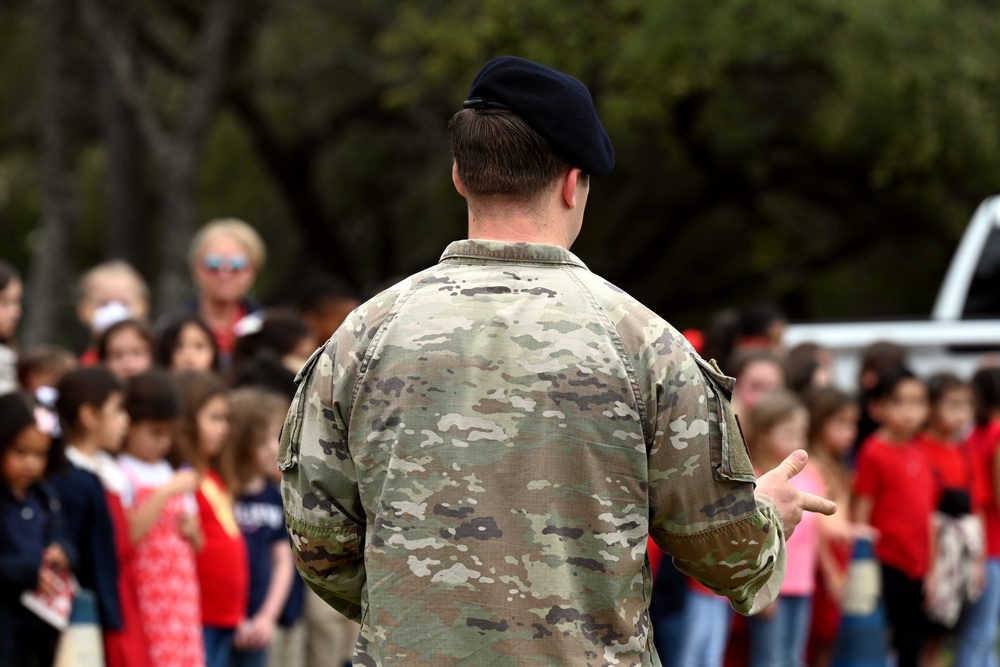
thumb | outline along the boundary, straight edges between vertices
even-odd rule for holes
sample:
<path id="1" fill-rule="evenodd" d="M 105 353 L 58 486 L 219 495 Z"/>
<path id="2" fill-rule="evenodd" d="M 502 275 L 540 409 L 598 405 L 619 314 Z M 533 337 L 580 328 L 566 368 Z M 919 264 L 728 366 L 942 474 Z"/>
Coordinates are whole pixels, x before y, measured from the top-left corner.
<path id="1" fill-rule="evenodd" d="M 799 449 L 790 454 L 779 466 L 786 479 L 790 479 L 803 470 L 808 460 L 808 454 L 803 450 Z"/>

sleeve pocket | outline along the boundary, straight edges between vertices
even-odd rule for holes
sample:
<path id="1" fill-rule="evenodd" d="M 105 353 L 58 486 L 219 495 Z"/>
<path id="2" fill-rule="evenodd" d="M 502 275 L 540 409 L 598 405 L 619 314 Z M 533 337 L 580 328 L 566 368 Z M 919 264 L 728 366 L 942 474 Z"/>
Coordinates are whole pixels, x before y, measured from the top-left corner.
<path id="1" fill-rule="evenodd" d="M 695 357 L 708 384 L 710 391 L 711 414 L 710 419 L 711 449 L 712 464 L 715 477 L 718 481 L 756 483 L 756 478 L 752 463 L 741 427 L 730 403 L 736 380 L 722 373 L 714 360 L 708 362 L 696 355 Z"/>

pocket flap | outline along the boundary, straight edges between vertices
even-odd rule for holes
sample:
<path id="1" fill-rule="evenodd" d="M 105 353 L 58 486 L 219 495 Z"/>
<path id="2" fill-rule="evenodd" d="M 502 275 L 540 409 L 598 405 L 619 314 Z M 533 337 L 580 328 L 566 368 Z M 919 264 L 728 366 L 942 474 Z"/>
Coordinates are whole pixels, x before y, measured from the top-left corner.
<path id="1" fill-rule="evenodd" d="M 714 474 L 717 480 L 734 482 L 755 483 L 756 479 L 751 459 L 739 421 L 731 406 L 731 399 L 736 380 L 723 373 L 714 360 L 706 361 L 699 356 L 694 356 L 709 383 L 715 399 L 711 421 L 716 420 L 717 431 L 713 431 L 711 451 Z"/>
<path id="2" fill-rule="evenodd" d="M 308 385 L 307 381 L 326 346 L 321 346 L 313 353 L 295 376 L 296 392 L 280 432 L 277 459 L 278 470 L 285 471 L 298 465 L 301 431 L 309 398 L 305 390 Z"/>

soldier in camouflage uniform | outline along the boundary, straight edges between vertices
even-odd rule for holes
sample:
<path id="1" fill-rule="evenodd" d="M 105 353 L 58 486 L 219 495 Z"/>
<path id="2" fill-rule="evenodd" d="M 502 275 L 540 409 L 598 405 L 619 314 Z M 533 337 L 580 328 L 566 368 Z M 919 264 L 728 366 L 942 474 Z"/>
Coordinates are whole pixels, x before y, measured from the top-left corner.
<path id="1" fill-rule="evenodd" d="M 722 594 L 743 614 L 760 611 L 775 598 L 783 575 L 784 541 L 805 508 L 833 512 L 829 502 L 799 494 L 786 480 L 803 466 L 804 454 L 763 477 L 755 495 L 753 470 L 729 403 L 733 382 L 700 358 L 674 328 L 624 292 L 592 273 L 568 249 L 580 229 L 591 175 L 610 172 L 614 156 L 587 89 L 574 78 L 521 59 L 506 57 L 488 63 L 477 77 L 465 107 L 451 121 L 455 185 L 469 202 L 469 239 L 449 244 L 440 263 L 399 283 L 359 307 L 300 371 L 296 397 L 283 430 L 279 458 L 288 527 L 302 577 L 330 604 L 363 626 L 353 659 L 356 665 L 658 665 L 647 611 L 653 581 L 646 553 L 649 534 L 690 575 Z"/>

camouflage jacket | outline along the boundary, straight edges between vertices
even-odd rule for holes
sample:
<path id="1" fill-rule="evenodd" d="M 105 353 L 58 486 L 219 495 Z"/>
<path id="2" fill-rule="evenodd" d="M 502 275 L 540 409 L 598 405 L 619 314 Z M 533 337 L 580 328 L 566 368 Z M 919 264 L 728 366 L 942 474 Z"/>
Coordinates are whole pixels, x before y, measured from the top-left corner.
<path id="1" fill-rule="evenodd" d="M 299 570 L 323 599 L 362 626 L 354 661 L 360 665 L 657 665 L 647 609 L 653 583 L 647 556 L 647 535 L 673 557 L 679 568 L 728 598 L 737 612 L 754 613 L 775 598 L 784 573 L 784 532 L 771 502 L 755 502 L 753 470 L 729 403 L 733 381 L 699 358 L 676 330 L 634 299 L 596 275 L 569 251 L 548 245 L 469 240 L 452 243 L 436 265 L 401 282 L 358 308 L 300 371 L 296 397 L 282 432 L 279 459 L 287 521 Z"/>

